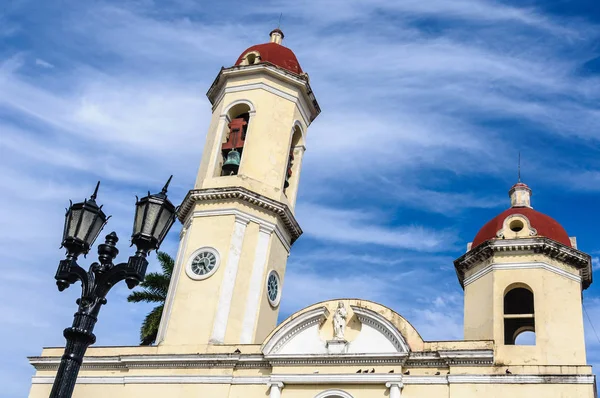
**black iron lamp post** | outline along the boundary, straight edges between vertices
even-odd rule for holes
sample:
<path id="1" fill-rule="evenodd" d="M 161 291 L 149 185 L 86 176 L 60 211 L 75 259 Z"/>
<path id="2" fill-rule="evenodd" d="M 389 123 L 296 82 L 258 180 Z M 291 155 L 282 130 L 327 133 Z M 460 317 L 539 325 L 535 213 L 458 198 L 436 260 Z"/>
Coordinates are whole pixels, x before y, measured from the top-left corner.
<path id="1" fill-rule="evenodd" d="M 157 250 L 164 239 L 175 220 L 177 209 L 169 200 L 166 195 L 171 176 L 160 193 L 147 196 L 137 200 L 133 231 L 131 240 L 138 250 L 126 263 L 112 264 L 118 253 L 116 245 L 118 238 L 115 232 L 108 233 L 104 243 L 98 246 L 98 262 L 92 263 L 87 272 L 77 264 L 77 257 L 82 254 L 86 255 L 109 218 L 95 202 L 99 184 L 90 198 L 81 203 L 71 204 L 66 214 L 62 246 L 67 249 L 66 259 L 60 261 L 55 278 L 60 292 L 79 280 L 82 285 L 81 297 L 76 301 L 79 307 L 71 327 L 64 330 L 66 345 L 50 396 L 52 398 L 71 398 L 86 348 L 95 342 L 96 338 L 93 332 L 101 306 L 106 303 L 106 296 L 110 289 L 124 279 L 131 290 L 144 279 L 148 263 L 146 256 L 152 250 Z"/>

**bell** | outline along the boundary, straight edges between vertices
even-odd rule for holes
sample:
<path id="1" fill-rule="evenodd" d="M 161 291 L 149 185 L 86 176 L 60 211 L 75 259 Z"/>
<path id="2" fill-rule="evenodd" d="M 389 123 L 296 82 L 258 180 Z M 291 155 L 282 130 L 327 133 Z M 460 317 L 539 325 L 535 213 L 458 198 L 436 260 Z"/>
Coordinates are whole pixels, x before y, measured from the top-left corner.
<path id="1" fill-rule="evenodd" d="M 241 158 L 240 153 L 235 149 L 233 149 L 228 153 L 227 158 L 222 167 L 224 175 L 233 175 L 237 174 L 239 167 Z"/>

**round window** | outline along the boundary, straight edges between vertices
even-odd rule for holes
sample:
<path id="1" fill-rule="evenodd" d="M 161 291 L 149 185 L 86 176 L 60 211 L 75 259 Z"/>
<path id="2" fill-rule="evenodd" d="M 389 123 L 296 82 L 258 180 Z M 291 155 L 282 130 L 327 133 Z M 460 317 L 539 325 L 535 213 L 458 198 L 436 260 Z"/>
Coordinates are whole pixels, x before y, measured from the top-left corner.
<path id="1" fill-rule="evenodd" d="M 275 307 L 279 304 L 280 294 L 280 280 L 278 275 L 276 271 L 271 271 L 268 276 L 266 281 L 267 295 L 270 304 Z"/>
<path id="2" fill-rule="evenodd" d="M 509 227 L 512 231 L 516 232 L 520 232 L 524 227 L 524 223 L 521 220 L 517 219 L 510 222 Z"/>
<path id="3" fill-rule="evenodd" d="M 219 256 L 217 251 L 212 248 L 203 248 L 194 252 L 191 257 L 186 268 L 186 272 L 190 278 L 197 280 L 206 279 L 215 273 L 219 265 Z"/>

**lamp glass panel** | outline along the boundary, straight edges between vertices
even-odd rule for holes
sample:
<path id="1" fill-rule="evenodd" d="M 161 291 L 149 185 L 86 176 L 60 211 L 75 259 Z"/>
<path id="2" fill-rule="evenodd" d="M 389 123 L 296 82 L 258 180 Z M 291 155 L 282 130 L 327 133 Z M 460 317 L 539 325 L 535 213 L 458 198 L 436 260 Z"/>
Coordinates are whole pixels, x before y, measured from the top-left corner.
<path id="1" fill-rule="evenodd" d="M 82 220 L 81 225 L 77 233 L 77 238 L 85 241 L 86 237 L 88 233 L 92 227 L 96 213 L 88 210 L 84 208 L 82 214 Z"/>
<path id="2" fill-rule="evenodd" d="M 146 201 L 138 201 L 138 203 L 136 206 L 136 211 L 134 223 L 134 228 L 133 232 L 134 236 L 137 233 L 141 232 L 142 227 L 143 223 L 144 211 L 146 207 L 147 203 Z"/>
<path id="3" fill-rule="evenodd" d="M 146 214 L 144 226 L 142 232 L 143 234 L 151 236 L 153 227 L 155 224 L 162 204 L 158 203 L 148 202 L 147 207 L 148 205 L 148 210 Z"/>
<path id="4" fill-rule="evenodd" d="M 76 237 L 76 231 L 79 220 L 81 216 L 82 210 L 81 208 L 77 209 L 72 208 L 70 211 L 69 215 L 70 221 L 68 227 L 68 231 L 66 231 L 66 235 L 65 238 L 70 237 Z"/>
<path id="5" fill-rule="evenodd" d="M 103 226 L 105 221 L 104 217 L 103 217 L 99 214 L 97 218 L 96 218 L 91 231 L 88 238 L 88 242 L 91 246 L 92 245 L 94 241 L 95 241 Z"/>
<path id="6" fill-rule="evenodd" d="M 154 234 L 160 244 L 168 231 L 170 222 L 172 218 L 172 213 L 169 208 L 164 207 L 159 219 L 157 227 Z"/>

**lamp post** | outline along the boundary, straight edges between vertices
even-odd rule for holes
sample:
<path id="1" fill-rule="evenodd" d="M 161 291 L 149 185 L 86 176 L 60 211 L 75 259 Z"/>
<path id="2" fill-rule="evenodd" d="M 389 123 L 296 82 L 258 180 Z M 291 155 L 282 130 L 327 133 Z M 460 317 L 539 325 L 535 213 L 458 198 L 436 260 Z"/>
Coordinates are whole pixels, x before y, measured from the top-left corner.
<path id="1" fill-rule="evenodd" d="M 174 222 L 177 210 L 166 195 L 171 176 L 160 193 L 147 196 L 136 200 L 136 210 L 131 241 L 137 250 L 126 263 L 112 264 L 119 251 L 116 246 L 118 238 L 115 232 L 108 233 L 104 243 L 98 246 L 98 262 L 91 263 L 88 272 L 77 264 L 77 257 L 82 254 L 86 255 L 109 218 L 96 203 L 99 182 L 89 200 L 70 205 L 66 213 L 62 245 L 67 251 L 66 258 L 60 261 L 55 278 L 60 292 L 79 280 L 82 286 L 81 298 L 77 299 L 78 310 L 75 314 L 72 326 L 64 330 L 66 345 L 50 396 L 52 398 L 71 398 L 86 348 L 97 340 L 93 332 L 101 306 L 106 303 L 106 296 L 110 289 L 124 279 L 131 290 L 144 279 L 148 263 L 146 256 L 152 250 L 157 250 Z"/>

